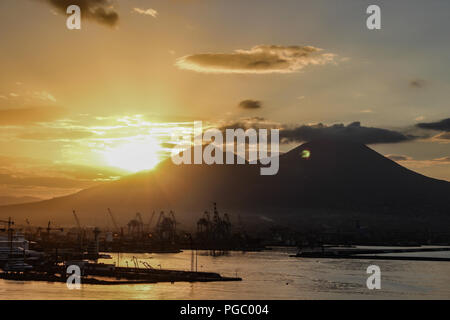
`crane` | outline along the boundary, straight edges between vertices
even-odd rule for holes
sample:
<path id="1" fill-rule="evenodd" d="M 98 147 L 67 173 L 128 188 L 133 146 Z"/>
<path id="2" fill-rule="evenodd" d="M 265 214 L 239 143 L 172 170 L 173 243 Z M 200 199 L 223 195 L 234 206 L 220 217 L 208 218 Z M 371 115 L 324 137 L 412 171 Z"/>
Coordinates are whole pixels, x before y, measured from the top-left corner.
<path id="1" fill-rule="evenodd" d="M 73 215 L 75 219 L 77 226 L 80 232 L 81 232 L 81 228 L 82 230 L 80 222 L 75 210 L 73 210 Z"/>
<path id="2" fill-rule="evenodd" d="M 136 218 L 142 226 L 144 225 L 142 217 L 140 213 L 138 211 L 136 214 Z"/>
<path id="3" fill-rule="evenodd" d="M 147 228 L 148 230 L 146 231 L 150 231 L 151 229 L 152 222 L 156 213 L 154 210 L 150 218 Z"/>
<path id="4" fill-rule="evenodd" d="M 108 211 L 112 221 L 114 227 L 116 232 L 119 232 L 120 231 L 118 225 L 110 208 L 108 208 Z"/>
<path id="5" fill-rule="evenodd" d="M 55 230 L 63 232 L 65 230 L 62 228 L 52 228 L 51 225 L 51 221 L 49 221 L 46 229 L 48 237 L 50 235 L 50 231 Z"/>
<path id="6" fill-rule="evenodd" d="M 177 221 L 176 221 L 174 212 L 171 210 L 169 213 L 169 215 L 172 219 L 174 228 L 174 232 L 176 232 L 176 227 Z"/>
<path id="7" fill-rule="evenodd" d="M 78 217 L 75 210 L 73 210 L 73 215 L 75 219 L 79 232 L 78 237 L 80 238 L 78 239 L 80 243 L 80 248 L 82 248 L 83 244 L 83 239 L 84 237 L 82 228 Z"/>
<path id="8" fill-rule="evenodd" d="M 165 216 L 164 211 L 161 211 L 156 224 L 156 228 L 159 229 L 161 223 L 164 217 Z"/>
<path id="9" fill-rule="evenodd" d="M 14 229 L 10 227 L 13 225 L 14 225 L 14 220 L 13 222 L 10 216 L 7 221 L 3 220 L 0 220 L 0 223 L 4 223 L 8 225 L 8 230 L 7 228 L 8 234 L 8 240 L 10 243 L 10 254 L 12 253 L 13 245 L 13 235 Z"/>
<path id="10" fill-rule="evenodd" d="M 9 220 L 0 220 L 0 223 L 3 223 L 8 225 L 8 229 L 7 230 L 11 229 L 11 226 L 14 225 L 14 220 L 13 222 L 10 216 L 8 219 Z"/>

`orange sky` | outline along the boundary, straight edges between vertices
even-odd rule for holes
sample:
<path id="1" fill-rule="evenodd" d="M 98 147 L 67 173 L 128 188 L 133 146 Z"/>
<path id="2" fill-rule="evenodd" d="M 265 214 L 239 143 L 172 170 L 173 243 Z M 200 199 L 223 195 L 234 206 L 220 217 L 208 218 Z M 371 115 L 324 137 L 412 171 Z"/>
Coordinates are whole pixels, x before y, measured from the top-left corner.
<path id="1" fill-rule="evenodd" d="M 276 1 L 260 0 L 257 7 L 241 1 L 137 1 L 102 1 L 109 14 L 109 20 L 102 20 L 93 13 L 83 19 L 81 31 L 69 31 L 65 26 L 66 16 L 61 7 L 54 7 L 49 0 L 3 0 L 0 4 L 0 36 L 2 40 L 0 90 L 0 195 L 6 197 L 29 196 L 47 198 L 63 195 L 143 169 L 150 169 L 170 153 L 169 143 L 174 130 L 187 130 L 196 119 L 217 126 L 252 119 L 285 127 L 322 123 L 326 126 L 360 121 L 362 127 L 376 127 L 421 137 L 394 143 L 381 143 L 370 147 L 414 170 L 433 177 L 450 180 L 450 148 L 448 133 L 417 129 L 416 123 L 438 121 L 448 117 L 448 96 L 450 81 L 446 56 L 448 21 L 439 19 L 441 12 L 448 12 L 449 4 L 432 4 L 424 15 L 420 2 L 411 0 L 407 18 L 400 4 L 387 4 L 386 27 L 375 34 L 364 28 L 364 1 L 353 7 L 329 5 L 319 2 L 286 0 L 281 7 Z M 428 29 L 419 24 L 406 27 L 405 22 L 418 18 L 430 21 Z M 302 141 L 297 141 L 281 147 L 283 152 Z M 254 101 L 251 107 L 243 101 Z"/>

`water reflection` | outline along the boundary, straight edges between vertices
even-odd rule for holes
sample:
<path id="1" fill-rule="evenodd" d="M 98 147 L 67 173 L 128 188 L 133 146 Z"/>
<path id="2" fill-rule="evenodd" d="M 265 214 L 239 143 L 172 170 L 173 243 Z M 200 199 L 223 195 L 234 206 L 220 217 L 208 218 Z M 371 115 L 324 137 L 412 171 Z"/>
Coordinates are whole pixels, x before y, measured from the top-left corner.
<path id="1" fill-rule="evenodd" d="M 189 283 L 164 283 L 137 285 L 103 286 L 84 285 L 82 290 L 68 290 L 64 284 L 56 283 L 24 282 L 9 282 L 0 280 L 0 299 L 211 299 L 360 299 L 375 298 L 450 299 L 450 263 L 440 262 L 381 261 L 314 259 L 304 259 L 290 258 L 287 251 L 284 249 L 261 252 L 249 253 L 232 252 L 226 256 L 212 256 L 199 254 L 198 261 L 199 271 L 209 271 L 218 272 L 226 276 L 238 276 L 244 278 L 243 282 Z M 191 270 L 191 251 L 176 254 L 113 254 L 113 259 L 100 261 L 106 263 L 118 263 L 120 258 L 120 266 L 132 265 L 133 256 L 155 267 L 186 270 Z M 367 277 L 366 269 L 369 264 L 378 264 L 382 271 L 382 290 L 368 290 L 365 285 Z"/>

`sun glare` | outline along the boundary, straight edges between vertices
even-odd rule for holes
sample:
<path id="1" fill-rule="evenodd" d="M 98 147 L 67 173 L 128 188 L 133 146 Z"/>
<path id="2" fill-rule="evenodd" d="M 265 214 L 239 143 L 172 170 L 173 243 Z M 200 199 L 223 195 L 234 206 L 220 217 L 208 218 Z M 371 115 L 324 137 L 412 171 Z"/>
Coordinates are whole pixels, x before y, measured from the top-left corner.
<path id="1" fill-rule="evenodd" d="M 146 138 L 145 140 L 129 141 L 108 149 L 104 153 L 105 160 L 109 165 L 123 169 L 131 172 L 135 172 L 153 169 L 161 160 L 159 154 L 161 150 L 160 144 L 156 139 Z"/>

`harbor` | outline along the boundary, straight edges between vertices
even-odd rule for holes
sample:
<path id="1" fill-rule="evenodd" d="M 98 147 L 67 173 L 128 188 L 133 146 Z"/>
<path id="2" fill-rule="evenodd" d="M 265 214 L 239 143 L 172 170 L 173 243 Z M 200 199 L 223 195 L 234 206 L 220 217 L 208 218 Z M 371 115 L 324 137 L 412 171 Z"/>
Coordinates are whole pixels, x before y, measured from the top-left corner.
<path id="1" fill-rule="evenodd" d="M 72 273 L 66 271 L 71 267 L 76 266 L 81 272 L 80 279 L 83 284 L 104 285 L 137 284 L 167 282 L 171 283 L 180 282 L 189 282 L 242 281 L 240 277 L 226 277 L 214 272 L 206 272 L 198 271 L 198 249 L 192 250 L 194 243 L 190 234 L 184 232 L 184 238 L 177 233 L 175 216 L 172 211 L 167 216 L 162 211 L 153 229 L 150 227 L 155 214 L 151 216 L 149 223 L 145 225 L 140 214 L 128 223 L 126 234 L 121 227 L 119 233 L 98 228 L 83 228 L 75 211 L 72 211 L 73 216 L 77 226 L 68 230 L 59 226 L 55 228 L 50 221 L 46 228 L 32 226 L 28 221 L 25 228 L 17 225 L 12 218 L 0 221 L 4 226 L 0 231 L 0 270 L 0 279 L 18 281 L 67 282 Z M 189 243 L 191 250 L 191 257 L 185 262 L 189 264 L 190 270 L 164 269 L 160 266 L 152 266 L 149 262 L 132 257 L 131 261 L 126 261 L 126 266 L 121 266 L 119 258 L 116 263 L 98 262 L 102 259 L 111 260 L 113 255 L 120 257 L 121 253 L 173 254 L 182 253 L 183 243 Z M 110 209 L 107 210 L 117 232 L 119 228 Z"/>
<path id="2" fill-rule="evenodd" d="M 66 283 L 39 281 L 13 281 L 0 279 L 0 298 L 5 299 L 43 299 L 58 300 L 77 299 L 88 300 L 92 299 L 121 300 L 135 299 L 140 300 L 178 300 L 229 299 L 233 300 L 272 299 L 357 299 L 365 298 L 372 299 L 388 298 L 411 299 L 440 299 L 448 297 L 450 293 L 450 263 L 423 261 L 375 261 L 382 271 L 382 291 L 367 290 L 366 283 L 367 277 L 366 268 L 374 262 L 370 260 L 340 259 L 290 258 L 289 255 L 297 253 L 295 248 L 279 247 L 271 250 L 255 252 L 244 252 L 233 251 L 225 256 L 217 256 L 203 255 L 207 252 L 199 251 L 198 271 L 214 271 L 224 276 L 239 277 L 244 281 L 182 282 L 136 283 L 132 284 L 110 285 L 97 284 L 93 285 L 83 283 L 80 290 L 68 290 Z M 125 267 L 135 257 L 163 269 L 189 270 L 190 249 L 177 254 L 150 254 L 120 253 L 120 266 Z M 100 259 L 99 263 L 110 263 L 118 265 L 118 255 L 112 255 L 112 259 Z M 450 252 L 440 252 L 438 256 L 449 257 Z"/>
<path id="3" fill-rule="evenodd" d="M 67 283 L 72 275 L 68 270 L 75 265 L 79 270 L 80 282 L 86 285 L 130 285 L 183 282 L 187 283 L 224 282 L 238 282 L 243 280 L 236 271 L 234 275 L 224 275 L 214 269 L 204 270 L 202 260 L 210 257 L 214 259 L 227 258 L 237 252 L 242 254 L 272 251 L 284 246 L 292 250 L 298 250 L 296 254 L 291 252 L 285 256 L 289 258 L 339 260 L 367 260 L 435 262 L 450 262 L 450 257 L 439 257 L 413 254 L 449 252 L 450 246 L 425 246 L 410 244 L 405 247 L 358 246 L 358 241 L 364 242 L 365 229 L 361 227 L 358 221 L 350 231 L 305 233 L 293 232 L 289 229 L 274 226 L 262 235 L 248 233 L 239 216 L 233 222 L 228 213 L 220 213 L 217 204 L 213 203 L 211 211 L 207 210 L 197 218 L 196 230 L 181 228 L 174 211 L 151 213 L 146 221 L 141 213 L 137 213 L 123 226 L 117 221 L 112 209 L 105 209 L 105 218 L 110 227 L 84 226 L 75 209 L 71 213 L 75 224 L 71 226 L 61 226 L 49 220 L 46 227 L 32 225 L 28 219 L 23 224 L 19 224 L 11 217 L 0 221 L 0 279 L 8 281 L 32 282 Z M 163 265 L 153 258 L 157 256 L 183 257 L 183 264 Z M 328 240 L 329 244 L 323 243 Z"/>

